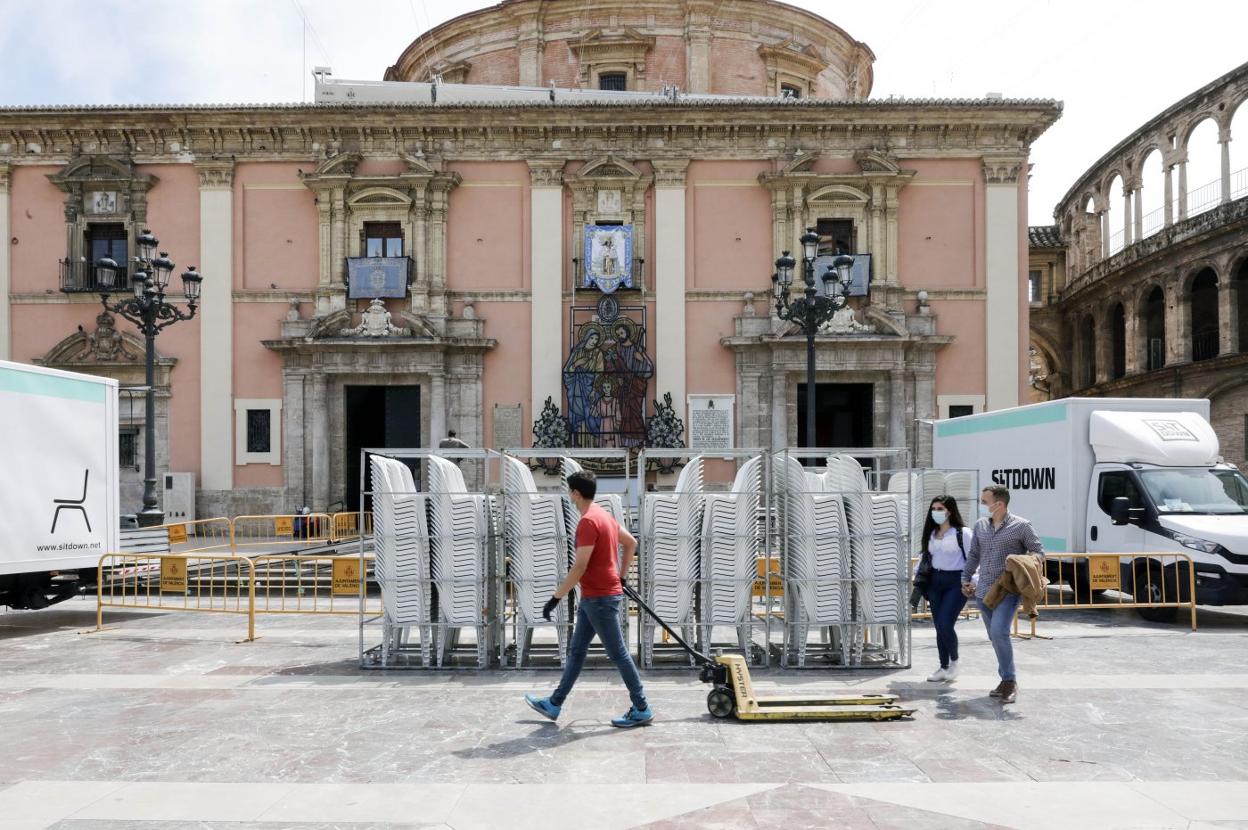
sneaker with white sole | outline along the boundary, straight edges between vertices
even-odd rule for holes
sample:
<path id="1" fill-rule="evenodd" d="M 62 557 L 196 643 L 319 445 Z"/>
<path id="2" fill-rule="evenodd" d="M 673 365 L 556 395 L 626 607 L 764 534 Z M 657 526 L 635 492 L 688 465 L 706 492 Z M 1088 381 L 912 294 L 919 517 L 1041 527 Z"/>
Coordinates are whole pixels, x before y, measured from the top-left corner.
<path id="1" fill-rule="evenodd" d="M 947 670 L 944 668 L 940 668 L 927 677 L 927 682 L 942 682 L 948 679 Z"/>
<path id="2" fill-rule="evenodd" d="M 958 661 L 951 661 L 949 666 L 945 670 L 945 681 L 954 681 L 958 675 Z"/>
<path id="3" fill-rule="evenodd" d="M 639 710 L 631 706 L 629 710 L 623 717 L 612 719 L 611 725 L 618 728 L 630 728 L 648 725 L 654 720 L 654 713 L 648 705 L 645 710 Z"/>

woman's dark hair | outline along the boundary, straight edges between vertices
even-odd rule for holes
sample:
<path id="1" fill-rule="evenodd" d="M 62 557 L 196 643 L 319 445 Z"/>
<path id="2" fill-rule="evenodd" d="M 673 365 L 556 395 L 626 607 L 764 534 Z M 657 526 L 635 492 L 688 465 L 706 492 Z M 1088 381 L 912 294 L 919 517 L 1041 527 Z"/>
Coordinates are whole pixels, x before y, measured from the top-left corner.
<path id="1" fill-rule="evenodd" d="M 587 499 L 593 499 L 596 494 L 596 476 L 591 471 L 579 471 L 573 473 L 567 477 L 567 484 L 570 490 L 574 490 L 583 497 Z"/>
<path id="2" fill-rule="evenodd" d="M 931 510 L 938 504 L 946 509 L 950 526 L 960 532 L 965 525 L 958 509 L 956 499 L 948 495 L 939 495 L 932 500 L 925 517 L 922 534 L 921 547 L 921 553 L 929 553 L 929 547 L 931 536 L 938 526 L 931 516 Z"/>

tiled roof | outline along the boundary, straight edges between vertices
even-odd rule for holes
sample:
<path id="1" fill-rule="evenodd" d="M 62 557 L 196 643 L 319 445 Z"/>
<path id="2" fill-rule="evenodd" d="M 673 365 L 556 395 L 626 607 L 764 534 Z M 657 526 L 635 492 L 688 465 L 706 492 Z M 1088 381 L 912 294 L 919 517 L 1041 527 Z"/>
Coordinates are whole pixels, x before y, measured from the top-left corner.
<path id="1" fill-rule="evenodd" d="M 1059 248 L 1064 246 L 1059 229 L 1057 225 L 1046 225 L 1042 226 L 1029 226 L 1028 232 L 1029 238 L 1029 247 L 1036 248 Z"/>

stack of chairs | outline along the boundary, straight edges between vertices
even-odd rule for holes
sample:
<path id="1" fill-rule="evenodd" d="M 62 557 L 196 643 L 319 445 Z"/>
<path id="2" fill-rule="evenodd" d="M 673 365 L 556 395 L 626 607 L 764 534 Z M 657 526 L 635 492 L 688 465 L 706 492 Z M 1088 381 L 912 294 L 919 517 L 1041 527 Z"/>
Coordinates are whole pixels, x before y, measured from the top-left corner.
<path id="1" fill-rule="evenodd" d="M 701 547 L 701 591 L 699 607 L 699 621 L 702 627 L 702 643 L 713 643 L 713 626 L 735 626 L 739 648 L 748 655 L 752 617 L 752 591 L 757 572 L 757 563 L 762 544 L 759 517 L 763 478 L 763 457 L 749 459 L 739 468 L 730 493 L 705 495 Z"/>
<path id="2" fill-rule="evenodd" d="M 421 665 L 430 666 L 434 640 L 430 626 L 432 603 L 429 538 L 427 533 L 425 497 L 418 493 L 410 469 L 396 460 L 374 455 L 370 457 L 370 478 L 373 497 L 375 571 L 383 600 L 383 663 L 388 664 L 390 652 L 407 646 L 411 627 L 418 628 Z"/>
<path id="3" fill-rule="evenodd" d="M 517 666 L 523 666 L 532 641 L 533 629 L 551 625 L 542 616 L 543 606 L 566 576 L 568 568 L 568 543 L 563 503 L 567 498 L 554 494 L 539 494 L 530 467 L 515 458 L 503 456 L 503 535 L 508 577 L 513 589 L 515 620 Z M 566 657 L 568 613 L 566 603 L 559 603 L 554 615 L 559 663 Z"/>
<path id="4" fill-rule="evenodd" d="M 643 558 L 642 567 L 644 599 L 651 608 L 674 629 L 679 629 L 687 640 L 693 640 L 695 622 L 694 607 L 695 585 L 700 576 L 700 554 L 704 506 L 702 456 L 695 456 L 686 463 L 679 475 L 674 493 L 645 493 L 643 509 Z M 642 658 L 645 665 L 653 665 L 654 636 L 657 625 L 647 617 L 642 624 Z"/>
<path id="5" fill-rule="evenodd" d="M 448 665 L 451 650 L 457 646 L 463 628 L 475 628 L 478 668 L 485 668 L 488 663 L 488 622 L 485 617 L 488 548 L 490 536 L 490 508 L 484 495 L 468 493 L 461 470 L 455 463 L 433 455 L 429 458 L 431 573 L 437 590 L 438 654 L 439 665 Z"/>

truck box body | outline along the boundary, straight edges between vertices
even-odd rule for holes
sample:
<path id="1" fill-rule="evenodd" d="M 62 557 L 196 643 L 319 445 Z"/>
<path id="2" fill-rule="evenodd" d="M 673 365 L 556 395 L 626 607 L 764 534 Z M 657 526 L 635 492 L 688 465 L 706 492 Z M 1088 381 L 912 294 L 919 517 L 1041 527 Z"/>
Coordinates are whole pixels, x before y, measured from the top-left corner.
<path id="1" fill-rule="evenodd" d="M 1209 422 L 1210 406 L 1208 400 L 1072 398 L 936 422 L 933 431 L 933 457 L 936 468 L 978 469 L 981 486 L 996 483 L 1010 488 L 1010 512 L 1030 520 L 1047 552 L 1134 554 L 1123 562 L 1124 584 L 1139 586 L 1140 573 L 1150 555 L 1180 553 L 1190 558 L 1194 566 L 1197 602 L 1216 605 L 1248 603 L 1248 479 L 1220 459 L 1218 437 Z M 1183 575 L 1167 575 L 1176 591 Z M 1125 511 L 1116 520 L 1115 507 Z"/>
<path id="2" fill-rule="evenodd" d="M 0 524 L 5 530 L 0 542 L 0 575 L 94 568 L 103 553 L 119 550 L 118 384 L 116 380 L 0 361 Z"/>

